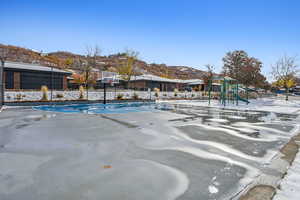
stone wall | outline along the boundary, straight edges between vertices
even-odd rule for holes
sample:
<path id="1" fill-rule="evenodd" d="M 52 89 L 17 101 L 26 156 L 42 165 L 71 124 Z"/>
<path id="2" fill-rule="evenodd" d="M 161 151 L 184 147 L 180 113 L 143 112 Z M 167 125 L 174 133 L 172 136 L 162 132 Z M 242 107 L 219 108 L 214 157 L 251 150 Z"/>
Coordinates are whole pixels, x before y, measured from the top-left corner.
<path id="1" fill-rule="evenodd" d="M 202 92 L 179 92 L 175 94 L 174 92 L 160 92 L 156 94 L 155 92 L 141 91 L 137 91 L 129 90 L 127 91 L 115 91 L 117 92 L 111 91 L 107 92 L 106 97 L 108 100 L 112 100 L 117 99 L 117 95 L 122 95 L 124 99 L 132 99 L 135 93 L 138 97 L 140 99 L 184 99 L 182 98 L 197 99 L 202 98 Z M 4 97 L 6 102 L 21 101 L 40 101 L 42 97 L 42 91 L 5 91 Z M 78 89 L 73 91 L 53 91 L 52 94 L 52 100 L 79 100 L 79 93 Z M 88 92 L 88 100 L 103 100 L 104 94 L 102 90 L 93 90 Z M 51 100 L 51 93 L 49 90 L 48 95 L 48 100 Z M 85 90 L 84 94 L 84 98 L 86 98 L 87 94 Z"/>

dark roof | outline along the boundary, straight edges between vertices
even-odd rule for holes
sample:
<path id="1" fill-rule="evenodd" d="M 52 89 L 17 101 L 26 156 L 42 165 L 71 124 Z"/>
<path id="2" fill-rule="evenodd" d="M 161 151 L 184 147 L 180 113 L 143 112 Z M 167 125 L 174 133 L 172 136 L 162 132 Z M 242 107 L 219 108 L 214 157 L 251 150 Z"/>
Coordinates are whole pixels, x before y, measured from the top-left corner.
<path id="1" fill-rule="evenodd" d="M 52 68 L 47 66 L 44 66 L 36 64 L 21 63 L 13 62 L 5 62 L 4 69 L 18 69 L 23 70 L 38 71 L 42 71 L 51 72 L 52 70 Z M 53 67 L 53 72 L 58 73 L 62 73 L 71 74 L 71 73 L 60 69 L 54 68 Z"/>

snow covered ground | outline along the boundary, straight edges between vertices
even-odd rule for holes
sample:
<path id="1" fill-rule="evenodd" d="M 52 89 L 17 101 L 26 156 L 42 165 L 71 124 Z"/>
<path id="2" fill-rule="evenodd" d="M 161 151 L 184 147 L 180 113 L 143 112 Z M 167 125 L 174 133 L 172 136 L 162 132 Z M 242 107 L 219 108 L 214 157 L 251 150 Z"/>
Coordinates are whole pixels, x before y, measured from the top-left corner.
<path id="1" fill-rule="evenodd" d="M 46 153 L 51 152 L 53 144 L 58 145 L 59 149 L 72 149 L 74 144 L 77 153 L 79 147 L 83 149 L 81 155 L 90 155 L 86 152 L 95 152 L 111 145 L 115 147 L 116 141 L 112 140 L 108 143 L 93 144 L 94 138 L 86 144 L 81 139 L 91 135 L 83 134 L 87 130 L 92 131 L 95 136 L 100 137 L 97 131 L 101 129 L 108 133 L 107 138 L 122 131 L 119 149 L 132 147 L 131 152 L 138 158 L 146 158 L 152 161 L 135 161 L 131 164 L 121 163 L 117 160 L 105 157 L 116 152 L 116 159 L 120 150 L 102 154 L 104 161 L 111 163 L 116 170 L 125 168 L 128 173 L 131 169 L 134 175 L 139 169 L 142 175 L 136 176 L 130 176 L 129 181 L 124 177 L 125 189 L 139 191 L 140 195 L 148 194 L 150 190 L 145 191 L 138 186 L 145 184 L 150 180 L 158 185 L 151 194 L 150 199 L 158 199 L 157 194 L 162 199 L 170 193 L 162 193 L 170 190 L 173 196 L 169 199 L 173 199 L 183 194 L 180 199 L 195 199 L 194 197 L 201 199 L 222 199 L 221 194 L 234 195 L 236 191 L 240 190 L 259 174 L 253 167 L 262 170 L 268 170 L 266 166 L 282 144 L 280 140 L 288 141 L 290 137 L 297 133 L 300 123 L 290 124 L 297 127 L 287 131 L 290 122 L 284 120 L 288 117 L 280 113 L 300 114 L 300 99 L 294 98 L 287 102 L 282 98 L 264 98 L 255 100 L 250 100 L 250 104 L 239 102 L 238 106 L 231 104 L 225 106 L 229 109 L 237 109 L 240 111 L 225 110 L 221 109 L 195 108 L 191 106 L 208 106 L 208 101 L 192 100 L 164 101 L 176 105 L 180 104 L 178 113 L 169 113 L 165 120 L 156 113 L 135 113 L 126 115 L 126 122 L 139 125 L 141 129 L 134 129 L 116 125 L 116 121 L 124 121 L 124 115 L 114 115 L 115 122 L 103 118 L 103 123 L 99 123 L 99 116 L 87 116 L 54 114 L 49 121 L 48 115 L 40 111 L 18 110 L 5 113 L 7 117 L 2 118 L 3 127 L 7 127 L 7 137 L 11 137 L 10 133 L 16 133 L 21 139 L 3 147 L 8 148 L 15 148 L 20 149 L 19 145 L 26 150 L 33 148 L 31 138 L 24 134 L 35 134 L 39 142 L 35 148 L 41 152 L 38 148 L 51 147 Z M 297 193 L 300 188 L 300 152 L 285 177 L 281 183 L 274 200 L 299 199 Z M 106 183 L 103 179 L 105 174 L 99 173 L 99 158 L 90 157 L 81 159 L 74 155 L 74 160 L 64 166 L 75 165 L 71 162 L 84 162 L 75 166 L 86 167 L 88 162 L 93 164 L 84 170 L 77 168 L 83 177 L 94 178 L 88 172 L 92 169 L 96 171 L 99 179 L 95 180 L 96 189 L 92 191 L 103 193 L 110 195 L 119 194 L 115 190 L 103 189 Z M 7 190 L 6 185 L 12 184 L 7 178 L 13 170 L 2 172 L 9 175 L 1 177 L 7 182 L 2 182 L 2 191 L 8 191 L 7 197 L 24 187 L 22 168 L 14 163 L 23 159 L 36 160 L 37 164 L 24 168 L 30 173 L 39 163 L 48 162 L 47 160 L 39 160 L 34 157 L 17 157 L 9 160 L 4 153 L 0 160 L 12 164 L 1 169 L 8 169 L 12 166 L 17 168 L 20 172 L 15 180 L 20 188 L 15 187 Z M 53 182 L 41 176 L 40 179 L 44 185 L 39 183 L 31 184 L 31 189 L 21 191 L 18 195 L 34 195 L 31 191 L 42 185 L 47 189 L 51 188 L 49 195 L 62 191 L 57 191 L 54 184 L 46 185 Z M 61 138 L 57 138 L 49 143 L 49 137 L 56 133 L 55 137 L 68 137 L 64 134 L 70 133 L 71 142 L 62 144 Z M 140 151 L 123 141 L 128 139 L 129 143 L 133 140 L 142 147 L 151 151 Z M 5 126 L 15 116 L 22 116 L 17 123 L 10 126 Z M 224 108 L 218 101 L 212 100 L 209 107 Z M 94 95 L 91 91 L 89 98 L 102 98 L 101 91 Z M 55 180 L 60 185 L 60 177 L 64 177 L 67 171 L 63 171 Z M 53 173 L 53 165 L 45 169 L 44 174 Z M 42 96 L 39 91 L 32 94 L 37 101 Z M 82 178 L 72 183 L 90 182 L 90 179 Z M 73 98 L 78 98 L 78 91 L 69 91 Z M 173 93 L 161 93 L 161 97 L 172 97 Z M 65 162 L 69 162 L 70 158 L 66 151 L 62 150 L 68 159 L 61 159 Z M 142 184 L 135 184 L 141 181 L 131 177 L 144 177 Z M 42 113 L 34 121 L 32 117 L 37 116 L 36 112 Z M 39 130 L 47 133 L 43 139 Z M 150 93 L 144 92 L 145 98 L 149 97 Z M 116 176 L 116 183 L 120 182 L 119 176 Z M 269 111 L 275 113 L 266 113 L 257 111 Z M 168 182 L 176 185 L 165 184 L 164 179 Z M 155 155 L 154 150 L 162 152 Z M 149 177 L 152 173 L 159 176 Z M 109 98 L 113 97 L 114 93 L 112 91 Z M 259 130 L 257 137 L 254 130 Z M 80 139 L 77 143 L 73 137 Z M 47 143 L 41 145 L 40 140 Z M 222 165 L 229 161 L 230 165 Z M 250 179 L 244 179 L 240 177 L 250 177 Z M 93 123 L 87 128 L 87 123 Z M 169 187 L 164 188 L 161 183 Z M 125 194 L 132 195 L 132 191 Z M 132 91 L 127 96 L 133 95 Z M 276 145 L 276 152 L 275 147 L 267 145 Z M 168 159 L 173 155 L 174 159 Z M 175 159 L 174 163 L 168 163 Z M 250 171 L 250 174 L 243 174 Z M 27 125 L 28 120 L 31 124 Z M 214 137 L 217 133 L 218 137 Z M 145 169 L 148 173 L 144 173 Z"/>
<path id="2" fill-rule="evenodd" d="M 1 114 L 0 125 L 0 199 L 100 199 L 137 199 L 150 200 L 155 199 L 186 200 L 203 199 L 207 200 L 234 199 L 250 184 L 256 184 L 257 179 L 267 182 L 273 181 L 273 176 L 280 178 L 279 174 L 275 173 L 278 165 L 272 165 L 272 158 L 279 150 L 299 128 L 294 122 L 295 115 L 291 115 L 254 111 L 231 110 L 203 107 L 191 107 L 183 105 L 174 105 L 170 111 L 137 112 L 99 115 L 87 114 L 83 111 L 79 114 L 52 112 L 29 109 L 7 109 Z"/>
<path id="3" fill-rule="evenodd" d="M 254 110 L 265 111 L 283 113 L 287 113 L 300 114 L 300 98 L 298 99 L 294 99 L 287 101 L 283 100 L 285 99 L 279 98 L 274 97 L 272 98 L 261 98 L 252 100 L 251 99 L 249 104 L 247 105 L 246 103 L 239 101 L 238 105 L 231 103 L 231 102 L 226 104 L 226 106 L 222 105 L 218 100 L 211 100 L 210 106 L 207 100 L 200 101 L 194 100 L 196 101 L 191 101 L 181 100 L 182 101 L 174 100 L 167 101 L 169 100 L 159 101 L 162 102 L 168 102 L 172 104 L 180 104 L 192 106 L 203 106 L 223 108 L 231 109 L 246 110 Z"/>
<path id="4" fill-rule="evenodd" d="M 280 189 L 278 189 L 276 194 L 273 199 L 274 200 L 298 200 L 300 197 L 300 154 L 299 151 L 293 163 L 289 169 L 286 176 L 284 178 L 281 182 L 280 185 Z"/>
<path id="5" fill-rule="evenodd" d="M 250 100 L 250 103 L 248 105 L 240 101 L 238 106 L 231 103 L 227 104 L 225 107 L 229 109 L 247 110 L 266 111 L 279 113 L 300 114 L 300 99 L 293 97 L 289 101 L 285 101 L 285 99 L 281 97 L 275 98 L 265 98 L 254 100 Z M 284 178 L 280 183 L 279 189 L 277 189 L 276 194 L 272 200 L 298 200 L 300 195 L 300 152 L 298 152 L 296 156 L 294 161 L 291 166 L 288 170 L 287 174 Z M 187 105 L 190 106 L 205 106 L 221 108 L 225 106 L 218 102 L 220 101 L 212 100 L 209 106 L 207 101 L 166 101 L 173 104 Z"/>

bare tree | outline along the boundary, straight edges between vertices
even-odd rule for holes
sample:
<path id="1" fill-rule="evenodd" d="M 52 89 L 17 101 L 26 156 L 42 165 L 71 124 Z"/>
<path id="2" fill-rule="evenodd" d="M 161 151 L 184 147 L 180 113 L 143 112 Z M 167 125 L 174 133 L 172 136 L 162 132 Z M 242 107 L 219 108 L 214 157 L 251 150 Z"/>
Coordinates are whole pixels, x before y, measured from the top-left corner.
<path id="1" fill-rule="evenodd" d="M 207 68 L 205 69 L 207 69 L 205 74 L 204 74 L 202 78 L 203 78 L 205 84 L 208 85 L 209 83 L 209 81 L 211 81 L 213 77 L 214 73 L 213 70 L 214 72 L 214 66 L 209 64 L 208 64 L 204 66 Z"/>
<path id="2" fill-rule="evenodd" d="M 206 72 L 203 76 L 204 84 L 208 86 L 209 104 L 210 104 L 211 95 L 212 87 L 212 82 L 214 74 L 214 69 L 215 69 L 213 65 L 208 64 L 204 66 L 208 69 L 207 70 Z"/>
<path id="3" fill-rule="evenodd" d="M 276 62 L 275 65 L 272 66 L 272 75 L 275 80 L 279 86 L 284 87 L 286 91 L 286 100 L 288 100 L 288 96 L 289 90 L 293 85 L 293 84 L 295 81 L 295 77 L 298 71 L 298 66 L 296 62 L 296 57 L 290 57 L 285 55 Z"/>
<path id="4" fill-rule="evenodd" d="M 101 51 L 98 45 L 93 46 L 95 47 L 89 46 L 87 46 L 86 49 L 86 62 L 81 62 L 81 65 L 84 71 L 85 77 L 85 87 L 88 88 L 89 83 L 91 83 L 94 81 L 90 79 L 92 79 L 96 76 L 95 75 L 91 73 L 92 69 L 96 69 L 97 67 L 97 58 L 101 57 L 100 56 Z"/>
<path id="5" fill-rule="evenodd" d="M 86 49 L 86 56 L 88 61 L 88 65 L 91 67 L 96 68 L 97 66 L 97 58 L 100 57 L 101 51 L 101 50 L 98 45 L 93 46 L 95 47 L 89 46 L 87 46 Z"/>
<path id="6" fill-rule="evenodd" d="M 117 67 L 118 72 L 126 82 L 126 86 L 128 89 L 129 81 L 130 81 L 132 76 L 135 74 L 136 70 L 136 62 L 138 59 L 138 55 L 140 54 L 136 51 L 130 50 L 126 50 L 125 55 L 124 53 L 125 57 L 124 60 L 123 60 L 118 68 Z"/>

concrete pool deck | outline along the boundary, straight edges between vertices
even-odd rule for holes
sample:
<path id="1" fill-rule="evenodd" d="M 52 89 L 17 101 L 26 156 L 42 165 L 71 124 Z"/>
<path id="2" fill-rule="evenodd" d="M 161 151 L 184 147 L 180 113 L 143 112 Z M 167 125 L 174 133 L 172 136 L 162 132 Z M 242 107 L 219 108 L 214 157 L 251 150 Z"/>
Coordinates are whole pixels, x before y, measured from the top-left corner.
<path id="1" fill-rule="evenodd" d="M 296 115 L 292 115 L 264 112 L 226 110 L 215 108 L 191 107 L 180 105 L 169 111 L 144 112 L 120 114 L 70 114 L 32 110 L 31 108 L 5 109 L 0 115 L 0 199 L 142 199 L 238 199 L 250 186 L 264 182 L 270 182 L 277 177 L 281 177 L 284 173 L 283 169 L 288 162 L 281 159 L 280 149 L 296 134 L 298 119 Z"/>

